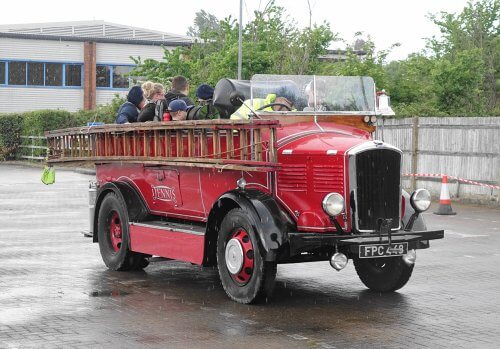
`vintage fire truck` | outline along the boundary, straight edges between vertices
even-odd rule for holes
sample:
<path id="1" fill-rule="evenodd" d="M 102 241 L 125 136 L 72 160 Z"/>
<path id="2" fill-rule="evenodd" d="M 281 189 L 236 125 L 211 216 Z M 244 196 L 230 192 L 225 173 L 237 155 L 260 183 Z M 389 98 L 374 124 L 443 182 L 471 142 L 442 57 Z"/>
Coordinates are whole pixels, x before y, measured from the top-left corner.
<path id="1" fill-rule="evenodd" d="M 221 80 L 215 88 L 214 104 L 220 111 L 221 118 L 216 120 L 195 120 L 96 126 L 52 131 L 46 134 L 49 144 L 49 163 L 89 161 L 95 163 L 97 187 L 91 200 L 91 229 L 106 266 L 113 270 L 135 270 L 145 268 L 152 256 L 178 260 L 206 266 L 217 266 L 223 288 L 231 299 L 241 303 L 253 303 L 271 296 L 278 264 L 317 261 L 328 261 L 334 269 L 341 270 L 352 260 L 359 278 L 369 289 L 379 292 L 391 292 L 399 289 L 407 283 L 413 271 L 417 249 L 429 248 L 429 240 L 444 238 L 443 230 L 427 230 L 420 214 L 430 207 L 430 193 L 420 188 L 409 196 L 401 187 L 402 151 L 372 137 L 378 112 L 374 80 L 368 77 L 339 77 L 255 75 L 251 81 Z M 229 117 L 243 106 L 249 119 L 233 120 Z M 256 100 L 271 102 L 255 110 Z"/>

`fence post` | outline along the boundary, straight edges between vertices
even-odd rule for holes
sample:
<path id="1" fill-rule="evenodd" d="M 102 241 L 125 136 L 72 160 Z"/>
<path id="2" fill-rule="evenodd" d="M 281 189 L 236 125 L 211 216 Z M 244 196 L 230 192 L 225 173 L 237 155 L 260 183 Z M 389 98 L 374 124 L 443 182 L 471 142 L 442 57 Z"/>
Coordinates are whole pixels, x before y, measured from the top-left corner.
<path id="1" fill-rule="evenodd" d="M 412 120 L 412 138 L 411 161 L 411 173 L 415 174 L 419 172 L 417 172 L 418 162 L 418 149 L 419 127 L 419 118 L 417 117 L 413 117 Z M 416 176 L 411 176 L 411 190 L 412 192 L 416 190 Z"/>

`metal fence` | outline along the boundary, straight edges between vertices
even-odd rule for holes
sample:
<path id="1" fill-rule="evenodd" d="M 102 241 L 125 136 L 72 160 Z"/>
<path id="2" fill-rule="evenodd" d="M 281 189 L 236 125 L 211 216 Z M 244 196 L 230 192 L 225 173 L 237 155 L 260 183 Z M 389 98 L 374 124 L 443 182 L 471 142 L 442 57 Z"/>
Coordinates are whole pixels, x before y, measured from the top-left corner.
<path id="1" fill-rule="evenodd" d="M 445 174 L 475 181 L 481 183 L 499 185 L 500 181 L 500 117 L 416 117 L 414 118 L 379 120 L 375 138 L 397 146 L 403 151 L 403 173 L 414 174 Z M 450 189 L 451 196 L 460 198 L 500 204 L 500 190 L 478 185 L 465 184 L 455 180 L 451 180 Z M 419 176 L 405 178 L 402 185 L 410 190 L 416 187 L 423 187 L 429 189 L 434 195 L 438 196 L 441 187 L 440 178 Z"/>
<path id="2" fill-rule="evenodd" d="M 47 155 L 47 141 L 46 137 L 42 136 L 21 136 L 21 143 L 20 147 L 21 149 L 20 153 L 20 157 L 24 159 L 35 160 L 44 160 Z"/>

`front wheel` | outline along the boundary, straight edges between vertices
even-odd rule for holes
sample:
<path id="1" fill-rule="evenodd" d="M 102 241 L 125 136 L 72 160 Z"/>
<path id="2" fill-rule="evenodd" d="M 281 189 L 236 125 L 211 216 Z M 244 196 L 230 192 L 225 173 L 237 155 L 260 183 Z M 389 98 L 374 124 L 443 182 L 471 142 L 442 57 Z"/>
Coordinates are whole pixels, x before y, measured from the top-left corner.
<path id="1" fill-rule="evenodd" d="M 373 291 L 380 292 L 393 292 L 403 287 L 410 280 L 414 265 L 409 266 L 403 261 L 402 257 L 386 257 L 382 258 L 354 258 L 354 266 L 359 277 L 363 284 Z"/>
<path id="2" fill-rule="evenodd" d="M 144 254 L 133 252 L 129 249 L 129 235 L 128 216 L 125 205 L 118 197 L 115 193 L 109 193 L 104 198 L 100 206 L 98 217 L 98 239 L 100 251 L 104 262 L 109 269 L 122 271 L 131 270 L 140 270 L 147 266 L 149 262 Z"/>
<path id="3" fill-rule="evenodd" d="M 237 302 L 247 304 L 261 301 L 270 296 L 273 290 L 277 267 L 275 262 L 265 262 L 260 251 L 260 243 L 247 214 L 245 214 L 241 209 L 237 208 L 230 211 L 222 221 L 218 237 L 217 248 L 217 264 L 222 285 L 225 291 L 230 298 Z"/>

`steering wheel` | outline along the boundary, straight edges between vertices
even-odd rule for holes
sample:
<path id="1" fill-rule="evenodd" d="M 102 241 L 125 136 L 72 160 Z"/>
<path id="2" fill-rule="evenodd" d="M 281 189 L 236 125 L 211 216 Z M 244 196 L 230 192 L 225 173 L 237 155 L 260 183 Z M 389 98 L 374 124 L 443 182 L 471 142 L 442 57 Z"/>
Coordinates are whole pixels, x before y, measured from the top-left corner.
<path id="1" fill-rule="evenodd" d="M 282 103 L 269 103 L 257 109 L 257 111 L 261 111 L 266 108 L 276 106 L 284 107 L 286 110 L 291 111 L 292 109 L 289 105 Z"/>

